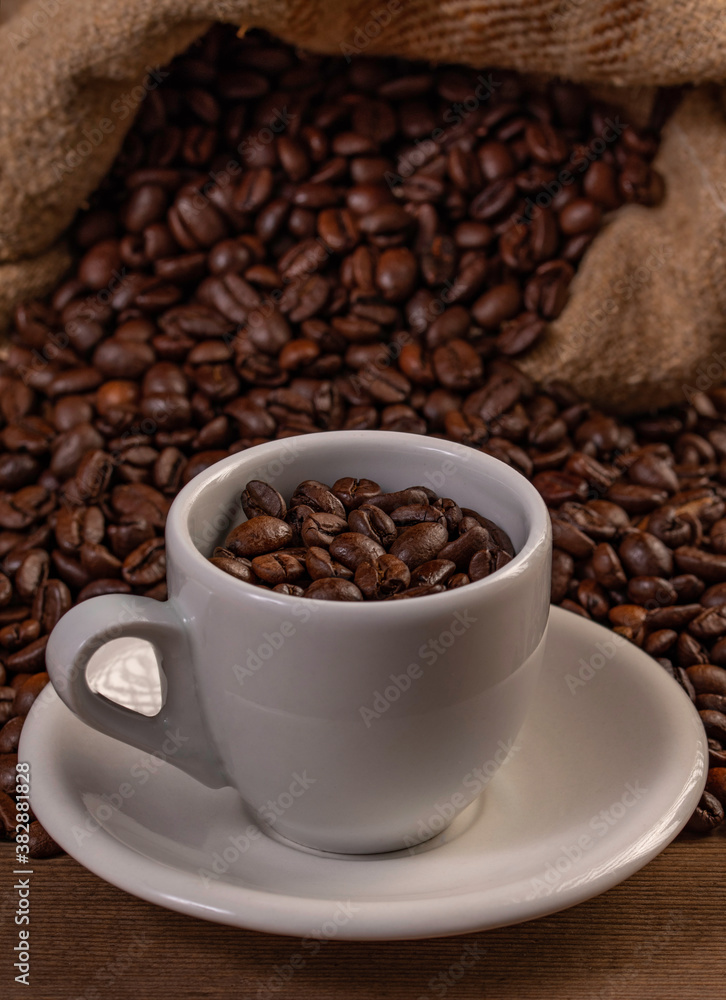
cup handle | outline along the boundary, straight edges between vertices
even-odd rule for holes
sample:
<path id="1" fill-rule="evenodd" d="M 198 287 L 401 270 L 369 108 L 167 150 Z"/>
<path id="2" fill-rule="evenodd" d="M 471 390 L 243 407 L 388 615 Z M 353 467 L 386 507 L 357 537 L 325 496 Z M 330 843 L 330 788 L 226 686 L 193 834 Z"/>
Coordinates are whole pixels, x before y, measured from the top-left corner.
<path id="1" fill-rule="evenodd" d="M 47 670 L 55 690 L 68 708 L 84 722 L 96 730 L 170 762 L 211 788 L 229 785 L 209 735 L 196 694 L 197 690 L 188 638 L 184 624 L 170 602 L 159 602 L 150 598 L 113 594 L 89 599 L 66 612 L 52 631 L 46 649 Z M 120 637 L 135 637 L 148 640 L 154 647 L 167 680 L 166 700 L 157 716 L 148 717 L 122 706 L 91 690 L 86 677 L 86 667 L 91 656 L 106 642 Z"/>

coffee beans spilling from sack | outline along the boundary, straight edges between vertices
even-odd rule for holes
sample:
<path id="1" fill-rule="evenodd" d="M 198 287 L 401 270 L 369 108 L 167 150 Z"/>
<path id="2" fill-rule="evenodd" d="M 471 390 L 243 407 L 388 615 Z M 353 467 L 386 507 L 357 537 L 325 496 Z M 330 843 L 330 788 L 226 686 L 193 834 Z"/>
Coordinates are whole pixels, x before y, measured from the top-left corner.
<path id="1" fill-rule="evenodd" d="M 578 90 L 557 86 L 549 98 L 522 98 L 522 84 L 510 73 L 470 111 L 466 103 L 478 73 L 305 57 L 262 38 L 236 40 L 216 30 L 174 66 L 170 79 L 149 95 L 114 170 L 75 227 L 78 267 L 47 302 L 22 306 L 0 378 L 0 820 L 12 836 L 18 740 L 26 714 L 46 683 L 44 652 L 49 632 L 69 606 L 99 593 L 133 593 L 165 599 L 164 521 L 179 486 L 225 455 L 274 438 L 324 429 L 381 428 L 439 435 L 485 450 L 530 477 L 552 510 L 555 533 L 553 601 L 610 626 L 657 658 L 695 700 L 712 743 L 709 791 L 692 821 L 694 829 L 714 829 L 723 819 L 726 722 L 726 390 L 697 395 L 684 408 L 627 425 L 595 410 L 564 384 L 538 386 L 507 359 L 535 338 L 532 329 L 562 306 L 568 275 L 606 209 L 626 198 L 657 199 L 660 183 L 648 164 L 655 142 L 647 135 L 624 132 L 559 198 L 526 221 L 527 198 L 544 203 L 548 178 L 575 151 L 588 158 L 603 130 L 604 112 L 587 106 Z M 31 855 L 44 856 L 56 850 L 36 820 L 31 829 Z M 461 122 L 436 124 L 457 103 Z"/>
<path id="2" fill-rule="evenodd" d="M 500 527 L 476 511 L 461 507 L 451 498 L 440 498 L 428 487 L 414 486 L 387 493 L 373 480 L 342 477 L 331 486 L 312 479 L 301 482 L 287 502 L 271 484 L 257 480 L 248 483 L 242 495 L 242 507 L 248 519 L 230 530 L 223 547 L 216 548 L 210 562 L 236 579 L 291 596 L 337 601 L 396 600 L 431 595 L 458 588 L 487 577 L 510 562 L 515 552 L 510 539 Z"/>

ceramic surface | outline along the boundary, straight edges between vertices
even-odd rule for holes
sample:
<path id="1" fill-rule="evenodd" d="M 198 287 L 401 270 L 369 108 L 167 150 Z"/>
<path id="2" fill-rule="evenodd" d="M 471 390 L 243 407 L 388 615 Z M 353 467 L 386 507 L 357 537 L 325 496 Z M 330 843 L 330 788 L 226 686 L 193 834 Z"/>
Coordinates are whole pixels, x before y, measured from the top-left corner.
<path id="1" fill-rule="evenodd" d="M 416 843 L 436 801 L 447 801 L 452 819 L 476 797 L 478 786 L 464 779 L 479 767 L 490 771 L 502 762 L 529 709 L 541 662 L 549 605 L 551 535 L 547 509 L 535 488 L 510 466 L 470 448 L 417 435 L 370 432 L 327 432 L 275 441 L 229 457 L 197 476 L 175 499 L 166 524 L 169 602 L 122 595 L 99 596 L 70 610 L 54 629 L 47 647 L 48 672 L 61 697 L 87 724 L 144 750 L 166 752 L 171 732 L 180 734 L 172 762 L 211 787 L 234 786 L 263 820 L 294 842 L 328 851 L 370 853 L 404 848 Z M 238 496 L 250 478 L 268 480 L 287 497 L 301 480 L 313 478 L 330 483 L 346 473 L 374 479 L 388 491 L 419 483 L 489 516 L 509 533 L 518 555 L 495 575 L 457 590 L 406 601 L 354 604 L 292 598 L 246 584 L 221 572 L 206 560 L 234 524 L 243 519 Z M 85 663 L 107 641 L 130 635 L 150 640 L 160 652 L 167 687 L 165 704 L 157 716 L 144 717 L 98 696 L 86 682 Z"/>
<path id="2" fill-rule="evenodd" d="M 433 838 L 418 847 L 392 855 L 333 857 L 291 847 L 261 832 L 233 789 L 210 790 L 168 763 L 102 735 L 77 720 L 48 686 L 31 710 L 21 738 L 20 757 L 30 763 L 33 810 L 52 836 L 71 854 L 99 876 L 144 899 L 205 919 L 263 931 L 301 936 L 309 944 L 320 939 L 389 939 L 449 935 L 524 921 L 579 903 L 617 884 L 647 863 L 676 836 L 697 803 L 706 779 L 707 746 L 699 717 L 680 687 L 645 653 L 599 626 L 555 607 L 552 612 L 536 702 L 504 765 L 486 784 L 482 795 L 444 830 L 446 803 L 440 800 L 427 819 Z M 133 674 L 146 662 L 152 689 L 155 669 L 135 640 L 125 640 Z M 123 658 L 119 649 L 114 654 L 121 670 Z"/>

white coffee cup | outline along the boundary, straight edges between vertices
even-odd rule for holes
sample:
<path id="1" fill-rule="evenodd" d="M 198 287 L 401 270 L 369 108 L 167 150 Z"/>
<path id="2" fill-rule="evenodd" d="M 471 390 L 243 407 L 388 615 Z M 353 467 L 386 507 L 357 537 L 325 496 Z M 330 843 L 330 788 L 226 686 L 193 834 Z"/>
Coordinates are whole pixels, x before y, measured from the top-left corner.
<path id="1" fill-rule="evenodd" d="M 476 450 L 439 439 L 402 433 L 350 431 L 313 434 L 270 442 L 226 458 L 200 474 L 181 491 L 171 507 L 166 528 L 168 602 L 124 595 L 97 596 L 71 609 L 54 628 L 47 647 L 47 666 L 54 687 L 69 708 L 92 728 L 157 755 L 173 736 L 171 762 L 211 787 L 233 786 L 276 835 L 306 847 L 343 854 L 395 851 L 426 840 L 473 800 L 512 749 L 532 699 L 542 657 L 549 608 L 551 532 L 547 510 L 536 489 L 512 468 Z M 461 588 L 403 601 L 349 603 L 296 598 L 256 587 L 225 574 L 206 559 L 234 525 L 244 520 L 239 497 L 249 479 L 268 480 L 287 498 L 301 480 L 316 479 L 331 484 L 342 476 L 373 479 L 388 491 L 421 484 L 491 518 L 508 532 L 518 554 L 494 575 Z M 148 639 L 156 648 L 166 679 L 166 700 L 158 716 L 144 717 L 92 691 L 85 676 L 88 660 L 105 642 L 125 635 Z"/>

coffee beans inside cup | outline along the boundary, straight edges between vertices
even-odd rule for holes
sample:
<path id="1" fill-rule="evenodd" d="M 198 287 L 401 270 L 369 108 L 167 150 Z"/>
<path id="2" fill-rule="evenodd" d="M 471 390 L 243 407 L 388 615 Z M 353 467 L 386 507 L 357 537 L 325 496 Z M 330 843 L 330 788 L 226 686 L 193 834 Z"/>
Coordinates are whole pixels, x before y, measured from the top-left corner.
<path id="1" fill-rule="evenodd" d="M 271 484 L 257 480 L 248 482 L 240 498 L 247 520 L 230 530 L 223 547 L 216 547 L 210 561 L 218 568 L 240 580 L 287 595 L 337 601 L 394 600 L 431 595 L 458 588 L 484 578 L 506 565 L 516 553 L 507 533 L 484 515 L 437 495 L 428 487 L 414 486 L 387 492 L 377 483 L 365 478 L 341 477 L 331 487 L 316 480 L 301 481 L 287 502 Z"/>

